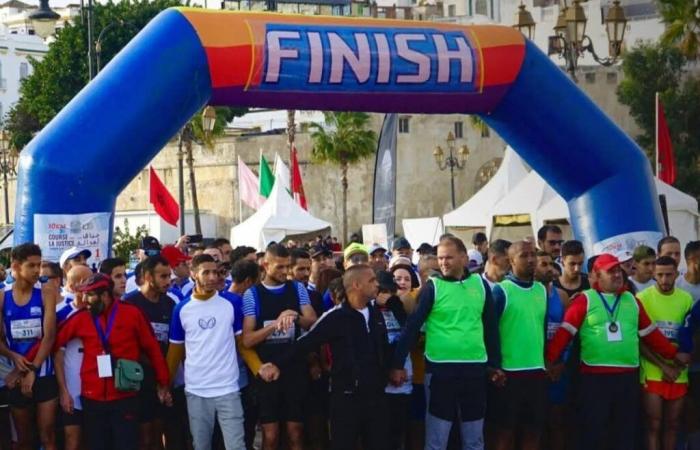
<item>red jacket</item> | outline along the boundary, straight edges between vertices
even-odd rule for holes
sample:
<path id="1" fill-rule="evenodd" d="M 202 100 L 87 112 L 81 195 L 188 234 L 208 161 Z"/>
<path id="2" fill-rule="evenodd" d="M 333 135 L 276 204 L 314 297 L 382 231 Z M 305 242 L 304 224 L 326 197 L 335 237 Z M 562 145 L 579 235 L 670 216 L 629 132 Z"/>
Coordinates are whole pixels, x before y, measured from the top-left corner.
<path id="1" fill-rule="evenodd" d="M 121 358 L 137 361 L 142 352 L 146 354 L 155 372 L 156 381 L 166 387 L 169 382 L 169 374 L 167 366 L 151 327 L 139 308 L 116 299 L 114 303 L 100 315 L 99 320 L 103 331 L 106 331 L 108 318 L 114 305 L 119 304 L 108 340 L 110 346 L 113 362 Z M 54 349 L 56 350 L 64 346 L 73 338 L 81 339 L 83 344 L 83 361 L 80 373 L 81 379 L 81 395 L 89 399 L 99 401 L 109 401 L 132 397 L 137 393 L 115 390 L 113 377 L 99 379 L 97 367 L 97 356 L 103 354 L 103 346 L 89 311 L 84 310 L 77 313 L 63 324 L 58 331 Z"/>
<path id="2" fill-rule="evenodd" d="M 579 293 L 572 300 L 571 304 L 565 313 L 562 325 L 549 343 L 546 350 L 546 359 L 551 363 L 556 361 L 582 325 L 587 315 L 588 305 L 587 297 L 583 293 Z M 650 319 L 642 304 L 635 298 L 639 310 L 638 323 L 638 332 L 641 340 L 655 352 L 668 359 L 674 359 L 678 349 L 669 342 Z M 637 368 L 628 368 L 604 366 L 588 366 L 581 360 L 580 372 L 585 373 L 619 373 L 635 371 Z"/>

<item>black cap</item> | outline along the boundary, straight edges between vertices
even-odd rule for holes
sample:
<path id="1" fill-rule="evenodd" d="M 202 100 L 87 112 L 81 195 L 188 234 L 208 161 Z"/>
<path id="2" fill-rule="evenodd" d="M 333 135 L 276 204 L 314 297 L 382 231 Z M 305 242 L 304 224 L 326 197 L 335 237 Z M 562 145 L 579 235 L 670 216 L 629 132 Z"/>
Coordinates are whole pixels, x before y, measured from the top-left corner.
<path id="1" fill-rule="evenodd" d="M 324 244 L 320 243 L 313 246 L 309 252 L 312 259 L 322 255 L 332 256 L 333 252 Z"/>
<path id="2" fill-rule="evenodd" d="M 420 254 L 435 254 L 435 248 L 431 245 L 427 243 L 422 243 L 418 248 L 416 251 Z"/>
<path id="3" fill-rule="evenodd" d="M 394 240 L 392 248 L 393 250 L 404 249 L 412 249 L 411 245 L 408 240 L 404 237 L 399 237 Z"/>
<path id="4" fill-rule="evenodd" d="M 161 248 L 159 241 L 155 237 L 151 236 L 145 236 L 140 240 L 139 248 L 143 250 L 160 250 Z"/>
<path id="5" fill-rule="evenodd" d="M 398 285 L 395 283 L 394 278 L 392 273 L 385 271 L 377 271 L 377 281 L 380 289 L 385 291 L 396 292 L 398 289 Z"/>

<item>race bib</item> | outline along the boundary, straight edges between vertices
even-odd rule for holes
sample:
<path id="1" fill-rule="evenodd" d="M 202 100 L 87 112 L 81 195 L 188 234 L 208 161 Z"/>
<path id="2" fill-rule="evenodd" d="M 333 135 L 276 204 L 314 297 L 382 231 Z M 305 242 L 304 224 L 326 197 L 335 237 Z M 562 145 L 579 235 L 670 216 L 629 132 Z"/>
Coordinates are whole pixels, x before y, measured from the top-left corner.
<path id="1" fill-rule="evenodd" d="M 680 327 L 680 325 L 673 322 L 667 321 L 657 321 L 656 324 L 657 327 L 666 338 L 672 341 L 676 341 L 678 336 L 678 332 Z"/>
<path id="2" fill-rule="evenodd" d="M 151 325 L 155 335 L 157 341 L 163 343 L 167 343 L 169 340 L 169 324 L 165 323 L 151 322 Z"/>
<path id="3" fill-rule="evenodd" d="M 12 320 L 10 324 L 12 338 L 17 340 L 41 338 L 42 334 L 42 322 L 41 318 L 32 318 L 30 319 Z"/>
<path id="4" fill-rule="evenodd" d="M 275 330 L 272 334 L 267 337 L 266 342 L 275 344 L 288 343 L 294 341 L 295 331 L 296 325 L 292 325 L 289 329 L 285 331 L 279 330 Z M 275 323 L 277 321 L 271 320 L 273 321 L 264 321 L 263 327 L 266 327 L 270 325 Z"/>
<path id="5" fill-rule="evenodd" d="M 561 324 L 560 322 L 547 322 L 547 339 L 548 341 L 552 339 L 558 330 L 560 328 Z"/>
<path id="6" fill-rule="evenodd" d="M 382 311 L 382 313 L 386 326 L 389 343 L 392 344 L 396 342 L 400 336 L 401 332 L 401 327 L 398 321 L 394 315 L 391 311 Z"/>
<path id="7" fill-rule="evenodd" d="M 400 330 L 401 328 L 400 324 L 391 311 L 381 311 L 385 321 L 387 331 L 391 332 Z"/>

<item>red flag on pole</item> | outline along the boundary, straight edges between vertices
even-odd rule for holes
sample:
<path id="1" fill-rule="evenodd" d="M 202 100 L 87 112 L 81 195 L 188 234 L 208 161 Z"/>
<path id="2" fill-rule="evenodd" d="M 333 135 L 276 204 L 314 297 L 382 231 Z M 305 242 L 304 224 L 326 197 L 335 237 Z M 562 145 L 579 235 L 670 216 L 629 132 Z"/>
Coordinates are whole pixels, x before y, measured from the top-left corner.
<path id="1" fill-rule="evenodd" d="M 297 158 L 297 153 L 296 149 L 294 145 L 292 145 L 291 157 L 292 175 L 291 185 L 292 193 L 294 199 L 304 210 L 308 210 L 303 185 L 300 169 Z"/>
<path id="2" fill-rule="evenodd" d="M 656 107 L 657 119 L 656 128 L 657 159 L 658 163 L 657 170 L 657 177 L 668 184 L 672 185 L 676 179 L 676 169 L 671 138 L 663 107 L 657 93 L 657 103 Z"/>
<path id="3" fill-rule="evenodd" d="M 155 212 L 166 222 L 171 225 L 176 226 L 179 219 L 179 205 L 162 182 L 154 169 L 150 166 L 150 196 L 149 201 L 154 207 Z"/>

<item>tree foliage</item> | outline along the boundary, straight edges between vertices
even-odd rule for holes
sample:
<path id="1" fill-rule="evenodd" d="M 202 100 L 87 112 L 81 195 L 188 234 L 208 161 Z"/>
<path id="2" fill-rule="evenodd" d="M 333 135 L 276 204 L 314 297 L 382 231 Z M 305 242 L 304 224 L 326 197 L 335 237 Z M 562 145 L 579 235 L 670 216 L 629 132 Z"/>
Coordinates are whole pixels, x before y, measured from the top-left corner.
<path id="1" fill-rule="evenodd" d="M 148 235 L 148 228 L 144 225 L 138 227 L 133 235 L 130 232 L 128 219 L 124 219 L 124 225 L 123 229 L 116 225 L 113 235 L 113 256 L 121 258 L 128 263 L 131 255 L 139 246 L 140 240 L 144 237 Z"/>
<path id="2" fill-rule="evenodd" d="M 20 100 L 8 113 L 5 128 L 9 132 L 12 146 L 21 150 L 40 129 L 52 120 L 55 116 L 89 81 L 87 53 L 87 26 L 79 17 L 58 32 L 45 57 L 41 60 L 32 59 L 33 73 L 23 80 L 20 90 Z M 183 5 L 181 0 L 134 0 L 118 2 L 94 3 L 94 23 L 95 41 L 105 27 L 112 26 L 104 33 L 101 45 L 100 65 L 103 69 L 115 55 L 153 18 L 164 9 Z M 212 138 L 222 134 L 225 125 L 236 116 L 245 113 L 246 108 L 217 108 L 217 120 L 214 132 L 210 134 L 203 133 L 200 114 L 195 115 L 192 121 L 194 137 L 212 146 Z"/>
<path id="3" fill-rule="evenodd" d="M 377 135 L 373 130 L 367 129 L 370 122 L 370 114 L 359 112 L 324 112 L 325 125 L 314 123 L 310 126 L 314 143 L 312 155 L 317 162 L 329 162 L 341 165 L 346 164 L 353 164 L 372 155 L 376 150 Z"/>
<path id="4" fill-rule="evenodd" d="M 343 235 L 343 243 L 348 238 L 347 225 L 347 190 L 348 186 L 347 173 L 349 166 L 358 162 L 374 154 L 376 150 L 377 138 L 377 133 L 368 128 L 371 120 L 369 114 L 360 112 L 324 112 L 325 124 L 312 123 L 310 127 L 312 131 L 311 137 L 314 143 L 312 154 L 314 160 L 318 162 L 328 162 L 340 165 L 342 176 L 341 181 L 343 193 L 342 231 Z"/>
<path id="5" fill-rule="evenodd" d="M 625 77 L 618 87 L 617 94 L 620 102 L 630 107 L 630 112 L 643 133 L 635 139 L 645 151 L 653 164 L 655 153 L 655 93 L 659 92 L 660 99 L 664 107 L 673 145 L 677 171 L 676 187 L 700 199 L 700 155 L 698 151 L 700 145 L 700 75 L 685 73 L 683 69 L 687 61 L 679 48 L 658 44 L 642 43 L 627 52 L 622 65 Z"/>
<path id="6" fill-rule="evenodd" d="M 669 46 L 673 45 L 678 47 L 686 58 L 693 60 L 697 59 L 700 54 L 700 3 L 696 0 L 659 0 L 658 5 L 661 16 L 666 27 L 661 39 L 662 44 Z"/>

